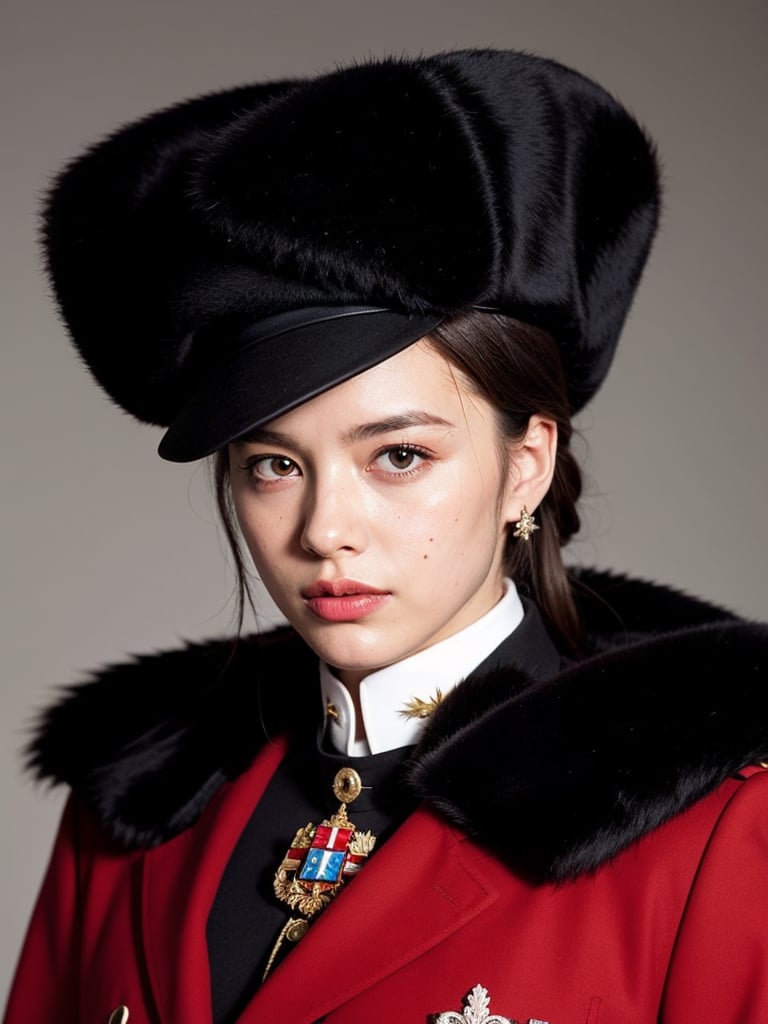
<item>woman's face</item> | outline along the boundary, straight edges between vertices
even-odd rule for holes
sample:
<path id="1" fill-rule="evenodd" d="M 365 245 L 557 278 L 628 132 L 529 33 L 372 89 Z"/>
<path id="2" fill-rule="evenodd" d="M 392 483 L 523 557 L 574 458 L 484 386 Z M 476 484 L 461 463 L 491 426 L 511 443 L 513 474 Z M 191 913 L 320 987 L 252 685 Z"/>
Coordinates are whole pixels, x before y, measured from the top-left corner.
<path id="1" fill-rule="evenodd" d="M 342 681 L 352 686 L 368 673 L 401 660 L 455 633 L 487 612 L 502 596 L 502 558 L 508 521 L 520 517 L 506 481 L 510 471 L 502 463 L 496 417 L 491 405 L 468 390 L 459 372 L 424 341 L 276 419 L 230 447 L 231 484 L 237 518 L 259 576 L 282 613 L 321 658 L 336 669 Z"/>

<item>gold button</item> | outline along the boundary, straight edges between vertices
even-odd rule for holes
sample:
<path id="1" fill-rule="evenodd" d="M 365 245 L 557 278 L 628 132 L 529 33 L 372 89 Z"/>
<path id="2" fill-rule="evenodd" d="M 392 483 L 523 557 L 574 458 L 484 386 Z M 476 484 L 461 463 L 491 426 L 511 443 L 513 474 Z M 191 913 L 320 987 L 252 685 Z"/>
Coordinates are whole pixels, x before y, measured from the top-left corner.
<path id="1" fill-rule="evenodd" d="M 309 922 L 301 919 L 293 919 L 288 924 L 285 934 L 287 940 L 294 943 L 299 941 L 303 938 L 307 931 L 309 926 Z"/>
<path id="2" fill-rule="evenodd" d="M 336 773 L 333 782 L 333 791 L 335 796 L 341 803 L 346 804 L 353 802 L 359 795 L 362 789 L 362 782 L 358 773 L 353 769 L 346 767 Z"/>

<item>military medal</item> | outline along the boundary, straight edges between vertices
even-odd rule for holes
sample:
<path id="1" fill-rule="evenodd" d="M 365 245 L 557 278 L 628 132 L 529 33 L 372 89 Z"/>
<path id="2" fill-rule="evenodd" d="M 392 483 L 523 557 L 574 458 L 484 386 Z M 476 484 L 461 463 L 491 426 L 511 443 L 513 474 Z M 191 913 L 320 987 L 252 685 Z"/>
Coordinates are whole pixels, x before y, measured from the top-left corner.
<path id="1" fill-rule="evenodd" d="M 303 916 L 290 918 L 281 931 L 270 956 L 262 980 L 266 979 L 284 942 L 297 942 L 305 935 L 312 918 L 329 904 L 347 880 L 358 872 L 375 845 L 376 839 L 370 831 L 360 832 L 347 815 L 347 806 L 358 797 L 363 787 L 359 774 L 351 768 L 343 768 L 334 776 L 333 791 L 340 804 L 338 812 L 317 825 L 310 822 L 298 830 L 275 875 L 273 886 L 276 897 Z"/>

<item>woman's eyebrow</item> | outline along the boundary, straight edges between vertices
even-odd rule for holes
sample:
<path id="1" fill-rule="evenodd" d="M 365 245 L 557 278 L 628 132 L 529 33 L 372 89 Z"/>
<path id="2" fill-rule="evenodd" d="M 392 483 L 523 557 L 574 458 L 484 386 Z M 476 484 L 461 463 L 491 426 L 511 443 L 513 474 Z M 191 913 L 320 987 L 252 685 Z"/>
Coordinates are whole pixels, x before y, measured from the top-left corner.
<path id="1" fill-rule="evenodd" d="M 453 427 L 454 424 L 434 414 L 425 411 L 411 410 L 375 421 L 362 424 L 352 428 L 341 435 L 341 441 L 345 444 L 351 444 L 383 434 L 402 430 L 416 426 L 430 426 Z"/>
<path id="2" fill-rule="evenodd" d="M 347 445 L 391 432 L 401 431 L 416 426 L 436 426 L 452 428 L 454 424 L 437 415 L 422 410 L 411 410 L 381 419 L 361 424 L 344 431 L 340 438 L 342 444 Z M 236 439 L 233 444 L 262 444 L 299 450 L 302 446 L 298 439 L 287 433 L 259 427 Z"/>

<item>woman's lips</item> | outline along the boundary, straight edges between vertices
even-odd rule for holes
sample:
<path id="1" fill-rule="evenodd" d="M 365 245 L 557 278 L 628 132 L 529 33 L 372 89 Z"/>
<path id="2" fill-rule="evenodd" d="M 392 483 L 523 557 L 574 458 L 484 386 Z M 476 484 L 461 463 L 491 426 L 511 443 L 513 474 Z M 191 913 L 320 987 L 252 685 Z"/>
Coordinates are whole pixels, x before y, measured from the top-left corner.
<path id="1" fill-rule="evenodd" d="M 377 589 L 361 582 L 347 579 L 340 579 L 329 581 L 319 581 L 304 590 L 303 595 L 307 607 L 321 619 L 332 622 L 351 621 L 367 616 L 389 601 L 391 593 Z"/>

